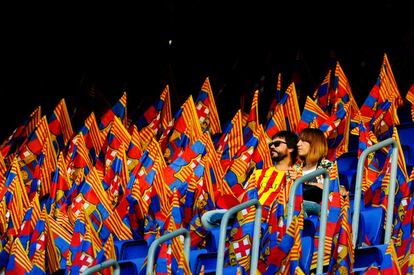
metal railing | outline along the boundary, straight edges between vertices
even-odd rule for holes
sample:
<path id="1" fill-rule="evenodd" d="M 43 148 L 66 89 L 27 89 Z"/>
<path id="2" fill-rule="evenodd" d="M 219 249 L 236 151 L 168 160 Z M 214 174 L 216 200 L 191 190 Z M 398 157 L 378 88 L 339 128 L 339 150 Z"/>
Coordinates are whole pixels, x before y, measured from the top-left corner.
<path id="1" fill-rule="evenodd" d="M 113 259 L 111 259 L 104 262 L 91 267 L 89 267 L 81 274 L 86 275 L 94 274 L 95 273 L 111 266 L 113 266 L 113 274 L 115 275 L 119 275 L 120 273 L 120 269 L 119 265 L 117 261 Z"/>
<path id="2" fill-rule="evenodd" d="M 185 239 L 184 240 L 184 254 L 186 258 L 187 263 L 189 262 L 190 252 L 190 248 L 191 242 L 190 235 L 189 231 L 184 228 L 181 228 L 174 231 L 164 235 L 157 239 L 153 241 L 149 248 L 148 253 L 147 270 L 146 274 L 150 275 L 154 274 L 154 264 L 155 254 L 158 247 L 158 246 L 166 241 L 171 239 L 180 235 L 184 235 Z"/>
<path id="3" fill-rule="evenodd" d="M 260 238 L 261 219 L 262 211 L 262 207 L 260 203 L 257 199 L 253 199 L 233 207 L 221 214 L 223 214 L 220 224 L 220 234 L 217 254 L 216 273 L 218 275 L 222 275 L 224 266 L 225 243 L 226 241 L 227 227 L 231 218 L 237 213 L 242 210 L 246 209 L 252 206 L 256 207 L 255 213 L 254 228 L 253 234 L 251 258 L 250 267 L 250 274 L 256 274 L 258 263 L 259 254 Z"/>
<path id="4" fill-rule="evenodd" d="M 362 189 L 362 175 L 364 168 L 365 161 L 369 154 L 382 148 L 389 145 L 392 145 L 391 166 L 389 188 L 388 198 L 388 202 L 386 214 L 386 224 L 385 229 L 384 244 L 388 243 L 391 239 L 392 230 L 393 214 L 395 194 L 396 180 L 397 171 L 398 155 L 398 144 L 393 138 L 389 138 L 365 149 L 361 154 L 358 160 L 357 169 L 356 181 L 355 185 L 354 208 L 352 222 L 353 243 L 354 249 L 356 246 L 359 224 L 360 208 Z"/>
<path id="5" fill-rule="evenodd" d="M 295 201 L 296 190 L 299 185 L 316 177 L 322 175 L 323 177 L 323 189 L 321 211 L 320 217 L 319 240 L 318 246 L 317 265 L 317 274 L 323 274 L 324 251 L 325 247 L 324 246 L 326 235 L 327 215 L 329 192 L 329 187 L 330 183 L 329 174 L 326 169 L 317 169 L 317 170 L 303 176 L 295 180 L 290 190 L 289 197 L 288 206 L 287 229 L 291 223 L 293 218 Z"/>

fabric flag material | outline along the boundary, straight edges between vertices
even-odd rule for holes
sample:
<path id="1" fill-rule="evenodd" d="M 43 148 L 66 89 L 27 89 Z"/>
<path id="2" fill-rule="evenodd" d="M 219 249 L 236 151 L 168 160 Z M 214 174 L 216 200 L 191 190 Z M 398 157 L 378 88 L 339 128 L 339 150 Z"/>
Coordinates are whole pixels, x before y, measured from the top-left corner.
<path id="1" fill-rule="evenodd" d="M 221 133 L 221 128 L 220 121 L 217 109 L 214 98 L 214 96 L 208 76 L 204 82 L 199 93 L 197 98 L 195 101 L 195 106 L 202 130 L 203 131 L 209 131 L 213 135 L 217 133 Z"/>

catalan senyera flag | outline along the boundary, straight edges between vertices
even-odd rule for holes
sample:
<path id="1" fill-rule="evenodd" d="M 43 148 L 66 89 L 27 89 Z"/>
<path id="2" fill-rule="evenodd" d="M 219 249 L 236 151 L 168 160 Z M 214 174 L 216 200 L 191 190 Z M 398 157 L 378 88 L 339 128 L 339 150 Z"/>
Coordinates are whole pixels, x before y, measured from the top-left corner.
<path id="1" fill-rule="evenodd" d="M 345 274 L 349 274 L 353 270 L 354 256 L 354 250 L 352 238 L 351 211 L 350 207 L 349 196 L 341 197 L 341 211 L 340 218 L 337 222 L 335 232 L 339 232 L 334 236 L 332 251 L 333 249 L 332 257 L 328 269 L 328 273 L 335 274 L 333 273 Z"/>
<path id="2" fill-rule="evenodd" d="M 253 154 L 252 159 L 252 164 L 250 170 L 253 169 L 258 169 L 267 168 L 273 166 L 273 164 L 268 144 L 268 138 L 264 131 L 263 127 L 260 123 L 256 130 L 253 134 L 254 135 L 258 138 L 259 142 L 257 147 Z"/>
<path id="3" fill-rule="evenodd" d="M 0 147 L 0 151 L 2 155 L 6 160 L 9 164 L 11 162 L 16 152 L 20 147 L 23 142 L 35 128 L 39 122 L 42 116 L 41 113 L 41 106 L 38 106 L 30 115 L 24 123 L 15 129 L 11 135 L 5 140 L 3 142 Z"/>
<path id="4" fill-rule="evenodd" d="M 5 184 L 0 192 L 1 198 L 5 198 L 5 204 L 9 213 L 10 217 L 7 234 L 11 236 L 15 236 L 18 234 L 22 221 L 24 214 L 24 209 L 26 209 L 30 206 L 30 202 L 26 192 L 23 180 L 17 159 L 15 159 L 7 175 Z"/>
<path id="5" fill-rule="evenodd" d="M 79 184 L 88 173 L 93 166 L 90 154 L 85 142 L 85 140 L 81 132 L 71 140 L 66 157 L 67 172 L 69 177 L 70 181 L 75 182 Z"/>
<path id="6" fill-rule="evenodd" d="M 10 257 L 8 263 L 5 274 L 28 274 L 32 271 L 33 267 L 32 263 L 27 255 L 25 250 L 20 242 L 19 238 L 16 238 L 13 243 L 13 245 L 11 249 Z"/>
<path id="7" fill-rule="evenodd" d="M 329 119 L 329 115 L 322 110 L 319 105 L 308 96 L 306 100 L 304 108 L 302 113 L 301 118 L 298 124 L 297 131 L 299 132 L 306 128 L 310 127 L 311 128 L 319 128 L 323 121 L 327 121 Z"/>
<path id="8" fill-rule="evenodd" d="M 318 86 L 313 95 L 313 98 L 317 104 L 324 112 L 328 113 L 331 111 L 327 108 L 329 108 L 332 99 L 329 97 L 330 93 L 330 86 L 331 88 L 330 82 L 331 74 L 331 70 L 328 70 L 328 71 L 325 77 L 320 85 Z"/>
<path id="9" fill-rule="evenodd" d="M 171 162 L 175 160 L 185 147 L 194 143 L 201 137 L 202 133 L 201 127 L 199 121 L 193 99 L 191 94 L 175 115 L 173 128 L 169 134 L 168 142 L 164 152 L 165 157 Z"/>
<path id="10" fill-rule="evenodd" d="M 91 155 L 93 162 L 95 162 L 98 155 L 101 150 L 104 141 L 100 134 L 100 131 L 97 123 L 95 114 L 92 112 L 85 120 L 84 124 L 81 128 L 79 132 L 81 132 L 85 141 L 85 144 Z"/>
<path id="11" fill-rule="evenodd" d="M 204 82 L 199 93 L 197 98 L 195 101 L 195 105 L 202 130 L 203 131 L 209 131 L 213 135 L 217 133 L 221 133 L 221 128 L 220 121 L 216 105 L 215 103 L 214 96 L 208 76 Z"/>
<path id="12" fill-rule="evenodd" d="M 225 129 L 221 137 L 215 145 L 218 153 L 222 155 L 221 159 L 221 163 L 224 171 L 227 168 L 230 162 L 234 157 L 239 149 L 240 149 L 244 142 L 242 128 L 242 117 L 241 110 L 238 110 L 234 117 L 233 117 L 231 121 Z"/>
<path id="13" fill-rule="evenodd" d="M 119 118 L 122 122 L 124 126 L 127 126 L 127 92 L 124 92 L 120 99 L 115 104 L 112 108 L 107 110 L 102 116 L 100 119 L 99 127 L 100 131 L 109 126 L 109 125 L 113 120 L 115 116 Z"/>
<path id="14" fill-rule="evenodd" d="M 73 131 L 72 126 L 66 104 L 65 100 L 63 97 L 54 109 L 53 113 L 51 115 L 48 120 L 52 141 L 56 152 L 62 151 L 73 136 L 74 132 Z"/>
<path id="15" fill-rule="evenodd" d="M 25 210 L 25 212 L 18 236 L 24 249 L 28 250 L 30 244 L 30 240 L 35 228 L 37 222 L 40 216 L 41 211 L 40 209 L 40 205 L 38 193 L 36 193 L 32 200 L 29 208 Z"/>
<path id="16" fill-rule="evenodd" d="M 304 213 L 302 208 L 298 216 L 293 216 L 292 222 L 288 228 L 284 236 L 280 242 L 275 247 L 271 247 L 270 254 L 268 258 L 268 267 L 265 274 L 273 274 L 277 273 L 284 274 L 292 274 L 296 269 L 299 265 L 299 258 L 301 254 L 301 233 L 303 229 L 304 221 Z"/>
<path id="17" fill-rule="evenodd" d="M 169 87 L 170 86 L 166 85 L 159 98 L 154 104 L 147 109 L 137 122 L 143 148 L 145 149 L 153 137 L 157 139 L 163 129 L 167 128 L 168 124 L 172 119 Z"/>
<path id="18" fill-rule="evenodd" d="M 252 100 L 250 111 L 246 121 L 246 125 L 243 130 L 243 138 L 246 140 L 255 132 L 259 124 L 259 115 L 258 108 L 259 94 L 259 90 L 255 90 Z"/>
<path id="19" fill-rule="evenodd" d="M 287 130 L 294 131 L 292 132 L 297 132 L 297 127 L 300 120 L 300 112 L 297 94 L 296 91 L 294 82 L 292 82 L 287 89 L 281 100 L 279 104 L 281 104 L 283 107 L 284 114 L 286 115 L 286 120 Z"/>
<path id="20" fill-rule="evenodd" d="M 57 258 L 59 263 L 60 270 L 66 267 L 66 261 L 70 246 L 71 240 L 73 233 L 73 225 L 68 222 L 66 223 L 70 226 L 71 231 L 66 230 L 69 226 L 64 226 L 59 222 L 63 219 L 58 219 L 58 221 L 51 217 L 49 217 L 47 221 L 48 221 L 48 233 L 50 238 L 53 238 L 52 247 L 54 244 L 54 249 L 57 254 Z M 59 216 L 63 215 L 60 212 Z M 51 248 L 48 247 L 48 249 L 53 249 Z M 53 270 L 53 267 L 50 268 Z"/>
<path id="21" fill-rule="evenodd" d="M 275 109 L 275 108 L 280 101 L 281 97 L 282 90 L 281 89 L 281 73 L 278 74 L 276 89 L 275 93 L 275 97 L 273 98 L 269 107 L 269 110 L 266 117 L 267 120 L 271 120 L 269 119 L 273 116 Z"/>
<path id="22" fill-rule="evenodd" d="M 243 196 L 245 191 L 243 186 L 248 178 L 251 166 L 252 158 L 253 154 L 258 146 L 259 141 L 256 135 L 252 135 L 246 142 L 245 144 L 241 146 L 235 157 L 231 160 L 227 170 L 224 176 L 224 181 L 230 186 L 232 190 L 234 195 L 240 200 Z"/>
<path id="23" fill-rule="evenodd" d="M 131 124 L 129 128 L 129 132 L 131 136 L 131 140 L 127 149 L 126 155 L 128 160 L 127 164 L 128 168 L 129 171 L 133 171 L 136 166 L 137 165 L 140 158 L 142 157 L 143 153 L 143 149 L 141 145 L 141 141 L 138 129 L 135 124 Z"/>
<path id="24" fill-rule="evenodd" d="M 411 118 L 413 122 L 414 120 L 414 82 L 410 87 L 406 95 L 406 99 L 411 103 Z"/>
<path id="25" fill-rule="evenodd" d="M 111 164 L 118 152 L 127 149 L 131 141 L 131 136 L 118 117 L 114 117 L 114 119 L 111 125 L 108 129 L 110 129 L 104 141 L 101 151 L 98 156 L 95 166 L 98 171 L 102 172 L 105 176 Z"/>
<path id="26" fill-rule="evenodd" d="M 268 137 L 271 138 L 278 132 L 282 130 L 286 130 L 287 128 L 286 122 L 285 120 L 285 116 L 282 105 L 277 105 L 275 106 L 273 114 L 270 119 L 266 122 L 265 127 L 265 131 Z"/>
<path id="27" fill-rule="evenodd" d="M 383 102 L 386 98 L 387 99 L 394 102 L 394 106 L 397 108 L 403 105 L 403 100 L 400 94 L 390 63 L 388 59 L 388 57 L 386 53 L 384 53 L 383 62 L 381 68 L 380 75 L 381 79 L 384 79 L 384 86 L 380 88 L 380 98 Z M 398 117 L 396 113 L 395 114 L 397 119 L 398 119 Z M 395 122 L 397 122 L 396 119 Z"/>
<path id="28" fill-rule="evenodd" d="M 56 165 L 57 158 L 52 144 L 47 120 L 44 115 L 36 127 L 34 131 L 28 136 L 19 149 L 18 153 L 17 153 L 21 167 L 25 171 L 24 180 L 27 184 L 31 179 L 30 175 L 34 173 L 35 168 L 39 161 L 38 159 L 41 154 L 44 154 L 44 164 L 47 166 L 55 167 Z M 48 194 L 48 189 L 46 188 L 41 195 Z M 45 183 L 45 187 L 47 186 Z"/>

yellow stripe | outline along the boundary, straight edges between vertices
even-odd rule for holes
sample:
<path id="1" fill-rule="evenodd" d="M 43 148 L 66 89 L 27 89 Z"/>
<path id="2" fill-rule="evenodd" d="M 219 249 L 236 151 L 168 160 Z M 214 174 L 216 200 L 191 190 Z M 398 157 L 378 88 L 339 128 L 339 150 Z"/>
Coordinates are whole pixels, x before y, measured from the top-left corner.
<path id="1" fill-rule="evenodd" d="M 258 192 L 259 196 L 259 200 L 261 204 L 265 203 L 269 197 L 271 195 L 276 191 L 283 179 L 285 175 L 285 171 L 278 171 L 274 181 L 273 182 L 271 187 L 265 192 L 263 191 L 265 190 L 269 180 L 270 176 L 274 173 L 275 169 L 267 169 L 264 176 L 262 181 L 260 184 L 260 188 Z M 260 176 L 260 170 L 258 170 L 254 173 L 256 173 L 256 178 L 257 180 Z"/>

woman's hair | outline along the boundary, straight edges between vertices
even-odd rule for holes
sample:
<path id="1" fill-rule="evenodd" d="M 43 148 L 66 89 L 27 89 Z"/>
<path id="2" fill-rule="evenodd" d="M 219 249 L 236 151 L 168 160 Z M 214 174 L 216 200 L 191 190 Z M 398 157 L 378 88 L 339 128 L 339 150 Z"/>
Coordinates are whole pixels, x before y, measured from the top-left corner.
<path id="1" fill-rule="evenodd" d="M 306 163 L 313 163 L 318 162 L 322 159 L 326 157 L 328 152 L 328 146 L 327 141 L 324 134 L 320 129 L 314 128 L 306 128 L 301 131 L 301 132 L 299 136 L 299 139 L 306 142 L 310 143 L 310 150 L 305 160 Z"/>

